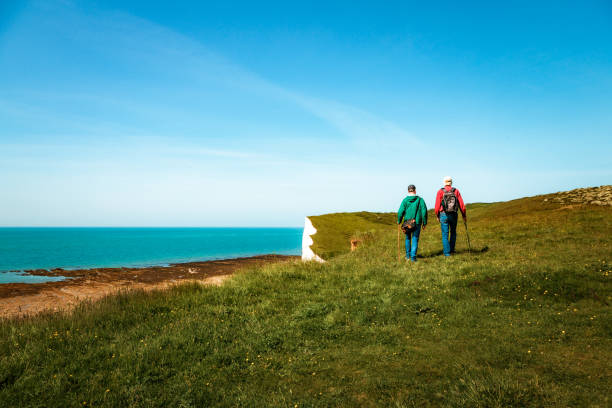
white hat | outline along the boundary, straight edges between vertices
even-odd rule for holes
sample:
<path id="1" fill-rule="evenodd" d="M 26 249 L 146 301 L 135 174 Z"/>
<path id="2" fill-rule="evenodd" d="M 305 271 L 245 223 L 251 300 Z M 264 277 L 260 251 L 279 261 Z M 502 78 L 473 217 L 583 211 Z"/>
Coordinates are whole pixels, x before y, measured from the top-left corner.
<path id="1" fill-rule="evenodd" d="M 452 177 L 448 176 L 444 177 L 443 182 L 444 180 L 444 185 L 452 185 Z"/>

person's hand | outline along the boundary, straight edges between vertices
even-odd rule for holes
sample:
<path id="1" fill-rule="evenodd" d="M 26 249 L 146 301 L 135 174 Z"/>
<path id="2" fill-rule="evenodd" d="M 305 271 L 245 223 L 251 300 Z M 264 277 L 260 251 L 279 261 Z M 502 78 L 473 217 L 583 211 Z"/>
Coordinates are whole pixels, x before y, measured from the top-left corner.
<path id="1" fill-rule="evenodd" d="M 422 225 L 422 230 L 425 230 L 426 226 L 427 225 Z"/>

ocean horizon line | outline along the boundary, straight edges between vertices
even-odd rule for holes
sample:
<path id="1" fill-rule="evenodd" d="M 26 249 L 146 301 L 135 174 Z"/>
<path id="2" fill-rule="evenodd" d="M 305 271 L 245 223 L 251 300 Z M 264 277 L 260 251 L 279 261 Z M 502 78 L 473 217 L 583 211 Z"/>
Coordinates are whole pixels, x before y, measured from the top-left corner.
<path id="1" fill-rule="evenodd" d="M 304 226 L 173 226 L 167 225 L 157 226 L 153 225 L 145 226 L 101 226 L 93 225 L 65 226 L 61 225 L 47 226 L 30 225 L 26 226 L 0 226 L 0 229 L 19 228 L 73 228 L 77 229 L 78 228 L 144 228 L 142 229 L 151 228 L 194 228 L 227 229 L 235 228 L 236 229 L 300 229 Z"/>

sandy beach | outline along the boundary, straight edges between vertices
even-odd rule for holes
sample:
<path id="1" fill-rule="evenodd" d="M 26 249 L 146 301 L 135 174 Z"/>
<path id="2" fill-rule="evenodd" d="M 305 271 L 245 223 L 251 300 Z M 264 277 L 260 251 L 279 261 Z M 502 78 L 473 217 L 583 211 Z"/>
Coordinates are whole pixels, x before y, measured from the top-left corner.
<path id="1" fill-rule="evenodd" d="M 0 318 L 21 317 L 47 311 L 68 311 L 83 300 L 97 300 L 107 295 L 123 290 L 142 289 L 146 290 L 166 288 L 176 284 L 191 281 L 218 285 L 239 269 L 256 265 L 298 259 L 298 256 L 268 255 L 200 262 L 172 264 L 168 266 L 155 266 L 140 268 L 99 268 L 76 270 L 65 270 L 61 269 L 28 271 L 29 274 L 44 276 L 64 276 L 70 278 L 62 281 L 39 283 L 16 283 L 0 284 Z"/>

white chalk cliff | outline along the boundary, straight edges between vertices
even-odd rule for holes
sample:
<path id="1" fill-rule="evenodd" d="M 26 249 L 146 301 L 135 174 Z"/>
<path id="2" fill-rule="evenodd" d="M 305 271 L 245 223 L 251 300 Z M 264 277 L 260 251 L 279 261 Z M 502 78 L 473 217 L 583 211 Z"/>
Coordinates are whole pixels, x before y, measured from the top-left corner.
<path id="1" fill-rule="evenodd" d="M 312 235 L 316 234 L 317 231 L 308 217 L 306 217 L 304 227 L 302 241 L 302 261 L 309 261 L 326 262 L 321 258 L 315 254 L 311 248 L 312 243 L 313 245 Z"/>

